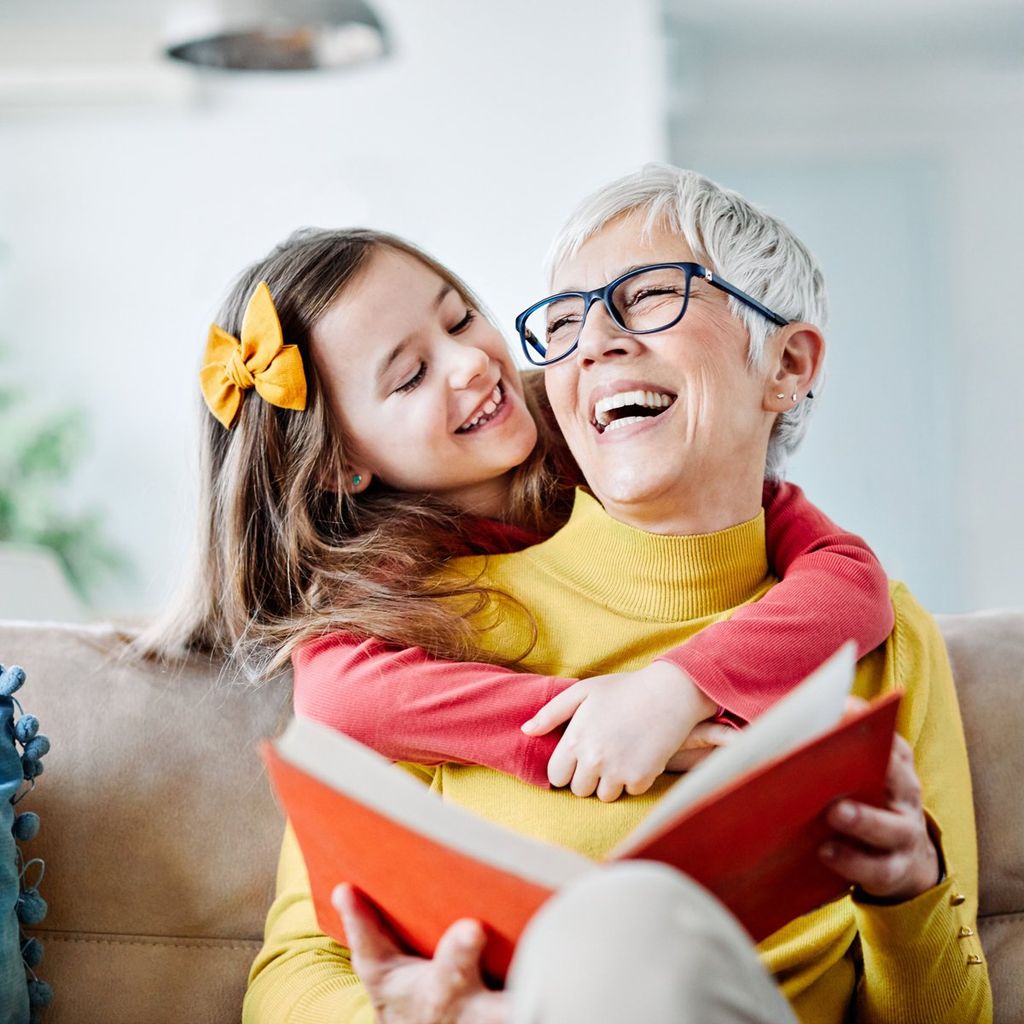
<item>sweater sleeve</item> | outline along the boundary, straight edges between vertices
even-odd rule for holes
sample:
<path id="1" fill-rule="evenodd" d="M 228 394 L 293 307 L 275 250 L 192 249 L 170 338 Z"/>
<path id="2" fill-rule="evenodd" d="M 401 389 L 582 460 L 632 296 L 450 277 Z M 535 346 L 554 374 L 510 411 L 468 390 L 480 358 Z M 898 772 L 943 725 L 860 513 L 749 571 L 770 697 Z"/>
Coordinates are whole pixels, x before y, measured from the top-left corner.
<path id="1" fill-rule="evenodd" d="M 893 614 L 885 571 L 864 541 L 841 530 L 806 498 L 798 486 L 784 483 L 764 487 L 766 538 L 769 558 L 781 582 L 759 600 L 739 608 L 729 619 L 711 625 L 683 644 L 659 657 L 685 671 L 705 694 L 738 718 L 749 721 L 765 711 L 848 640 L 856 640 L 859 658 L 885 641 L 893 627 Z"/>
<path id="2" fill-rule="evenodd" d="M 317 923 L 305 865 L 291 826 L 286 829 L 279 860 L 275 898 L 266 919 L 264 944 L 250 971 L 249 982 L 243 1005 L 242 1024 L 373 1024 L 376 1018 L 368 994 L 353 970 L 349 951 L 321 932 Z"/>
<path id="3" fill-rule="evenodd" d="M 857 992 L 859 1024 L 896 1024 L 924 1021 L 934 1024 L 990 1024 L 992 1018 L 991 990 L 983 952 L 977 933 L 978 875 L 975 823 L 966 747 L 951 672 L 942 638 L 933 621 L 900 585 L 894 593 L 896 612 L 891 685 L 906 690 L 896 726 L 913 747 L 916 769 L 922 785 L 922 799 L 941 849 L 946 875 L 944 881 L 910 901 L 888 907 L 854 901 L 863 958 L 863 971 Z"/>
<path id="4" fill-rule="evenodd" d="M 293 655 L 295 713 L 335 728 L 390 759 L 425 764 L 448 762 L 487 766 L 538 786 L 548 787 L 547 764 L 561 734 L 561 729 L 541 737 L 529 737 L 518 727 L 575 680 L 515 671 L 484 663 L 453 663 L 431 658 L 420 648 L 399 649 L 374 639 L 363 640 L 336 633 L 305 645 Z"/>

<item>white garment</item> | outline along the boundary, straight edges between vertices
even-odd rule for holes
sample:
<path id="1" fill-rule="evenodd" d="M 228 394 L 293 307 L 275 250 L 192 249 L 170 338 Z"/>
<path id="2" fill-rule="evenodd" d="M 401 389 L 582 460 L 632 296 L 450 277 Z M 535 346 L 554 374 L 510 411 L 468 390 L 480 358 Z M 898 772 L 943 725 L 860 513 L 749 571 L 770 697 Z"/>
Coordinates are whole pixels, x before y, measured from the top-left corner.
<path id="1" fill-rule="evenodd" d="M 510 972 L 511 1024 L 797 1024 L 796 1016 L 761 963 L 752 942 L 730 913 L 710 894 L 686 876 L 660 863 L 634 861 L 606 866 L 553 897 L 533 919 L 521 938 Z"/>

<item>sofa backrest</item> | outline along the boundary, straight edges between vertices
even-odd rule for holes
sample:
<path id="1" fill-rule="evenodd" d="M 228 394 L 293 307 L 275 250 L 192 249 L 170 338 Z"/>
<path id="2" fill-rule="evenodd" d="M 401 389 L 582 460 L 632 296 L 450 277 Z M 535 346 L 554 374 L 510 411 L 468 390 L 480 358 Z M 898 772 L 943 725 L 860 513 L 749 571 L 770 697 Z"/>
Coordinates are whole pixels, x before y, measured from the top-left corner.
<path id="1" fill-rule="evenodd" d="M 1018 1024 L 1024 1020 L 1024 795 L 1024 611 L 993 611 L 964 615 L 936 616 L 945 640 L 957 686 L 972 773 L 979 847 L 980 877 L 979 929 L 992 980 L 996 1024 Z"/>
<path id="2" fill-rule="evenodd" d="M 0 662 L 22 664 L 28 677 L 19 697 L 53 743 L 35 790 L 22 804 L 42 817 L 39 837 L 24 845 L 26 855 L 44 857 L 48 867 L 40 890 L 50 905 L 47 917 L 33 933 L 44 943 L 45 955 L 37 973 L 54 987 L 54 1001 L 46 1016 L 47 1024 L 119 1024 L 238 1021 L 248 969 L 261 943 L 262 923 L 271 899 L 283 823 L 261 768 L 259 741 L 280 731 L 290 713 L 290 680 L 258 691 L 220 674 L 220 666 L 199 658 L 174 671 L 124 661 L 120 634 L 111 628 L 0 623 Z"/>
<path id="3" fill-rule="evenodd" d="M 123 661 L 120 635 L 110 628 L 0 622 L 0 662 L 23 664 L 29 677 L 20 697 L 54 743 L 35 791 L 23 805 L 41 814 L 42 830 L 25 851 L 49 862 L 42 890 L 51 911 L 36 933 L 47 948 L 39 973 L 56 991 L 46 1024 L 169 1024 L 185 1018 L 197 1024 L 238 1021 L 249 965 L 260 946 L 264 916 L 271 899 L 282 820 L 266 782 L 259 756 L 259 741 L 280 731 L 291 712 L 288 681 L 256 689 L 224 676 L 221 666 L 197 658 L 175 671 Z M 940 617 L 957 680 L 974 779 L 981 860 L 981 933 L 996 991 L 996 1024 L 1024 1021 L 1024 803 L 1020 795 L 1024 772 L 1024 611 Z"/>

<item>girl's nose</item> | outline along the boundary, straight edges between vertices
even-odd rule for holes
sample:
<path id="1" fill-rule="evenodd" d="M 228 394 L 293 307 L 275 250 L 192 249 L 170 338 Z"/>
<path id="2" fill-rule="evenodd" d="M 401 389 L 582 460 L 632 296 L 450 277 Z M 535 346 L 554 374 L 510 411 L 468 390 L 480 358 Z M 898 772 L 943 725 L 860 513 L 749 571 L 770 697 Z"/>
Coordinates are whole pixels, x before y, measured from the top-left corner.
<path id="1" fill-rule="evenodd" d="M 474 346 L 460 344 L 456 343 L 452 352 L 449 373 L 449 382 L 452 389 L 461 390 L 467 388 L 479 377 L 487 373 L 490 363 L 490 358 L 485 351 Z"/>

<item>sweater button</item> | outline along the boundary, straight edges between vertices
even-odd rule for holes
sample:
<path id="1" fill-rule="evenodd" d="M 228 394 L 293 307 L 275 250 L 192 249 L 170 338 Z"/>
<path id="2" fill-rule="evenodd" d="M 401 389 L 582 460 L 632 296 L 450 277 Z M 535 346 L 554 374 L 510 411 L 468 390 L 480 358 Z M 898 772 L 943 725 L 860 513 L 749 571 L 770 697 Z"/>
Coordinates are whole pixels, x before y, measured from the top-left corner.
<path id="1" fill-rule="evenodd" d="M 980 955 L 972 954 L 967 957 L 966 964 L 969 965 L 981 965 L 983 961 Z"/>
<path id="2" fill-rule="evenodd" d="M 974 934 L 974 930 L 967 926 L 961 926 L 958 933 L 958 938 L 961 939 L 973 936 Z"/>
<path id="3" fill-rule="evenodd" d="M 966 896 L 961 893 L 956 893 L 950 896 L 950 906 L 958 906 L 962 904 L 966 901 Z"/>

